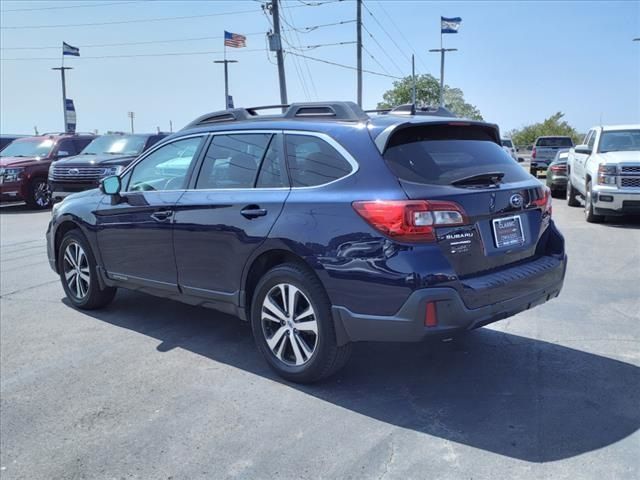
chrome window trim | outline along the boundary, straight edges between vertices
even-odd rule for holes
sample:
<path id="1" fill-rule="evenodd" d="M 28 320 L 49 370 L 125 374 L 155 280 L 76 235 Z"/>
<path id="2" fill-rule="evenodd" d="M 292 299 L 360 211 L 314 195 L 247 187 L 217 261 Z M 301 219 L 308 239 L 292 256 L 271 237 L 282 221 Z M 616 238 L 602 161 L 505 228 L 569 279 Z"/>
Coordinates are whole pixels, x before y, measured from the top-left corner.
<path id="1" fill-rule="evenodd" d="M 327 143 L 335 149 L 350 165 L 352 169 L 347 175 L 323 184 L 305 187 L 265 187 L 210 189 L 185 189 L 186 192 L 236 192 L 259 191 L 304 190 L 314 189 L 324 187 L 343 180 L 355 174 L 359 169 L 359 164 L 351 154 L 338 142 L 326 133 L 321 132 L 298 130 L 276 129 L 254 129 L 250 130 L 237 130 L 208 132 L 206 134 L 211 136 L 237 134 L 279 134 L 289 135 L 311 136 L 319 138 Z"/>

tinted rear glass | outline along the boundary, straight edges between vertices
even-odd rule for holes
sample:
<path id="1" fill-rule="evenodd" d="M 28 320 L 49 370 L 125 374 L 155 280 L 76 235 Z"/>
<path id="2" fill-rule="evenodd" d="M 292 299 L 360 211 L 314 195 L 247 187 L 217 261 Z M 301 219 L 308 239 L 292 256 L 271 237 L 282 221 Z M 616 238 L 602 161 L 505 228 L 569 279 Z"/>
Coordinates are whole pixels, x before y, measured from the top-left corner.
<path id="1" fill-rule="evenodd" d="M 536 146 L 543 147 L 573 147 L 573 142 L 571 138 L 567 137 L 547 137 L 545 138 L 541 138 L 537 140 Z"/>
<path id="2" fill-rule="evenodd" d="M 513 148 L 513 145 L 511 140 L 503 139 L 502 141 L 502 145 L 506 147 Z"/>
<path id="3" fill-rule="evenodd" d="M 501 146 L 494 142 L 490 132 L 483 127 L 469 126 L 444 126 L 425 126 L 408 128 L 400 131 L 393 136 L 384 155 L 385 160 L 395 175 L 400 179 L 419 183 L 447 185 L 461 179 L 480 174 L 500 172 L 504 174 L 503 182 L 514 182 L 528 180 L 528 175 Z"/>

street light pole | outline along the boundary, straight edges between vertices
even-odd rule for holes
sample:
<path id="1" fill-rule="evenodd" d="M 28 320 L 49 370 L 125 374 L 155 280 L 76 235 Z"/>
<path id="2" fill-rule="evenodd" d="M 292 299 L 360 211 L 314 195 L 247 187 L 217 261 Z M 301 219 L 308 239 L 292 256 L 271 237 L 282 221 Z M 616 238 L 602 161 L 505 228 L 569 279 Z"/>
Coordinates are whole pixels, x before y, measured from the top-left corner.
<path id="1" fill-rule="evenodd" d="M 131 132 L 133 135 L 134 131 L 134 122 L 135 112 L 131 111 L 128 112 L 128 117 L 130 118 L 131 128 Z"/>
<path id="2" fill-rule="evenodd" d="M 224 74 L 225 96 L 225 101 L 224 103 L 225 109 L 229 109 L 229 100 L 228 77 L 228 63 L 236 63 L 239 61 L 233 60 L 229 60 L 226 59 L 222 60 L 217 60 L 213 62 L 219 64 L 224 64 Z"/>
<path id="3" fill-rule="evenodd" d="M 439 49 L 430 49 L 429 52 L 440 52 L 441 56 L 440 82 L 440 94 L 439 96 L 440 106 L 444 106 L 444 78 L 445 56 L 445 52 L 451 52 L 459 50 L 455 48 L 441 48 Z"/>
<path id="4" fill-rule="evenodd" d="M 55 67 L 51 70 L 60 70 L 61 74 L 62 88 L 62 97 L 63 113 L 64 125 L 63 130 L 66 134 L 68 126 L 68 121 L 66 103 L 66 89 L 65 70 L 71 70 L 73 67 L 66 67 L 63 66 L 59 67 Z"/>

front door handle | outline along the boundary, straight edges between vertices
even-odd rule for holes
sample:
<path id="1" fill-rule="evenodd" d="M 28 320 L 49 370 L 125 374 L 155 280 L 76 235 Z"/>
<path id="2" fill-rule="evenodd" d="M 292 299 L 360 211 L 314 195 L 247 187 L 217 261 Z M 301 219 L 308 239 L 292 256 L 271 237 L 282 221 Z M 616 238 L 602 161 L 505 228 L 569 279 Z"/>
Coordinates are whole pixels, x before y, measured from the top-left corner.
<path id="1" fill-rule="evenodd" d="M 150 217 L 159 222 L 163 222 L 170 218 L 173 214 L 173 210 L 161 210 L 154 212 Z"/>
<path id="2" fill-rule="evenodd" d="M 267 210 L 260 207 L 256 205 L 249 205 L 242 209 L 240 212 L 243 216 L 249 219 L 258 218 L 256 217 L 266 216 Z"/>

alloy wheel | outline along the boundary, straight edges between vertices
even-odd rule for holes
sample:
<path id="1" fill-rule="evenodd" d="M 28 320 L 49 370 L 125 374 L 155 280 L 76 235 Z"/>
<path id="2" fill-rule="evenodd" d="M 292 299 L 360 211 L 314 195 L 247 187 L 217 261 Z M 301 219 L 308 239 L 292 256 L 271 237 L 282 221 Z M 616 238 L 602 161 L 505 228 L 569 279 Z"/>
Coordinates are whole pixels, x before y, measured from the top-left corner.
<path id="1" fill-rule="evenodd" d="M 85 252 L 81 246 L 75 242 L 70 242 L 66 248 L 64 254 L 64 277 L 69 291 L 73 293 L 76 298 L 83 299 L 88 293 L 90 285 L 90 273 L 88 259 Z"/>
<path id="2" fill-rule="evenodd" d="M 261 321 L 263 333 L 269 348 L 278 360 L 290 366 L 300 366 L 309 362 L 316 350 L 318 342 L 318 324 L 315 311 L 307 296 L 298 288 L 288 283 L 283 283 L 273 286 L 264 298 L 261 311 Z"/>
<path id="3" fill-rule="evenodd" d="M 48 185 L 46 181 L 39 181 L 35 186 L 33 191 L 34 201 L 38 207 L 43 208 L 47 207 L 51 201 L 51 193 Z"/>

